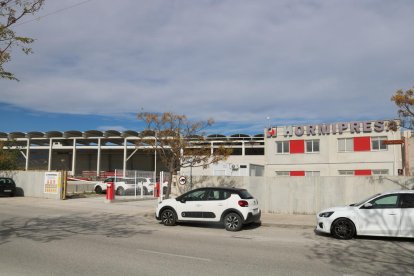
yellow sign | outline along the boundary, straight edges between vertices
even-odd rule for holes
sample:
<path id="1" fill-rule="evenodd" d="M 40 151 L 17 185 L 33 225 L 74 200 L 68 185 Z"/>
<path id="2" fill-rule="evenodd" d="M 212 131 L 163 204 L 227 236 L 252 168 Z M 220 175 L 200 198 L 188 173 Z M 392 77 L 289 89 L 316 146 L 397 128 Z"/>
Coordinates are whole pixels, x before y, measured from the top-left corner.
<path id="1" fill-rule="evenodd" d="M 47 172 L 45 173 L 44 188 L 44 193 L 54 194 L 58 194 L 58 188 L 60 187 L 61 177 L 61 173 L 59 172 Z"/>

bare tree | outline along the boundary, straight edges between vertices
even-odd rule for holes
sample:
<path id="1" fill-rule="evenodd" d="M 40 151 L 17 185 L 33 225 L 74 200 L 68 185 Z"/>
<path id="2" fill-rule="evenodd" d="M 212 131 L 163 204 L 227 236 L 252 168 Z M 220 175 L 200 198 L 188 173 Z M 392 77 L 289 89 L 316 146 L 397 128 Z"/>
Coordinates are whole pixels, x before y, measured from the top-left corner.
<path id="1" fill-rule="evenodd" d="M 152 113 L 142 112 L 137 115 L 138 119 L 142 121 L 146 124 L 146 129 L 142 134 L 143 137 L 153 136 L 153 139 L 144 139 L 139 142 L 141 145 L 144 144 L 157 152 L 157 155 L 165 167 L 167 167 L 171 176 L 177 172 L 182 168 L 189 167 L 206 167 L 210 164 L 216 163 L 221 160 L 225 160 L 231 154 L 231 150 L 222 146 L 212 149 L 210 143 L 205 141 L 204 130 L 215 122 L 211 119 L 204 122 L 190 122 L 185 115 L 179 115 L 169 112 L 161 113 Z M 165 198 L 169 197 L 171 190 L 171 177 L 168 182 L 168 189 Z"/>
<path id="2" fill-rule="evenodd" d="M 26 54 L 32 53 L 32 49 L 28 47 L 34 40 L 34 39 L 17 35 L 13 28 L 23 18 L 28 15 L 36 13 L 43 5 L 45 0 L 0 0 L 0 78 L 3 78 L 11 80 L 17 80 L 13 73 L 4 70 L 3 65 L 11 60 L 11 50 L 16 47 L 21 49 Z"/>

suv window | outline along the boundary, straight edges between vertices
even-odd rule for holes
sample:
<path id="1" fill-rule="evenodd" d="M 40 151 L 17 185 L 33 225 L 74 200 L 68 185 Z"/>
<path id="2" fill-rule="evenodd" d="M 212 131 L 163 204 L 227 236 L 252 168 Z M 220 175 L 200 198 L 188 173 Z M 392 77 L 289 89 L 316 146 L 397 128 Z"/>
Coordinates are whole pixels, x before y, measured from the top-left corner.
<path id="1" fill-rule="evenodd" d="M 254 197 L 246 190 L 240 190 L 238 193 L 241 199 L 253 199 Z"/>
<path id="2" fill-rule="evenodd" d="M 185 195 L 182 199 L 185 199 L 187 201 L 196 201 L 205 200 L 206 194 L 208 190 L 202 189 L 204 190 L 196 190 L 189 193 Z"/>
<path id="3" fill-rule="evenodd" d="M 414 194 L 402 194 L 401 197 L 401 208 L 414 208 Z"/>
<path id="4" fill-rule="evenodd" d="M 207 199 L 208 200 L 224 200 L 230 197 L 231 193 L 228 191 L 220 189 L 211 189 L 208 194 Z"/>

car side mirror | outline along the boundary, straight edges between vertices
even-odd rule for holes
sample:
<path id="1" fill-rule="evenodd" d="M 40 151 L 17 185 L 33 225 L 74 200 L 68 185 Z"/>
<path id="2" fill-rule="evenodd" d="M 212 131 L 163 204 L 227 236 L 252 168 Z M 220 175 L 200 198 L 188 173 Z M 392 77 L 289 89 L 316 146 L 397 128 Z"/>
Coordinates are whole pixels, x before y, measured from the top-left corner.
<path id="1" fill-rule="evenodd" d="M 370 203 L 365 203 L 363 206 L 363 207 L 368 209 L 372 207 L 374 205 Z"/>
<path id="2" fill-rule="evenodd" d="M 178 198 L 175 200 L 182 202 L 180 203 L 185 203 L 186 201 L 186 199 L 184 198 Z"/>

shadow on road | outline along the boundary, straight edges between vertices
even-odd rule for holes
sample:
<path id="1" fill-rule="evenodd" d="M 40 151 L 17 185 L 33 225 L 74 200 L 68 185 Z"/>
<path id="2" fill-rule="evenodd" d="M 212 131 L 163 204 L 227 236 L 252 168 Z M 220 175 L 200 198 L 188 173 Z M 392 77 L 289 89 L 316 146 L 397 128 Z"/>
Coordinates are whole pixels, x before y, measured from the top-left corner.
<path id="1" fill-rule="evenodd" d="M 148 224 L 144 222 L 149 218 L 140 217 L 129 215 L 122 215 L 102 213 L 97 215 L 92 216 L 78 215 L 74 214 L 69 217 L 64 217 L 60 216 L 56 217 L 39 218 L 15 218 L 4 220 L 1 225 L 0 232 L 0 245 L 8 242 L 16 238 L 24 238 L 39 242 L 45 243 L 57 240 L 61 240 L 71 236 L 79 235 L 102 236 L 117 238 L 128 238 L 135 235 L 148 235 L 153 233 L 153 230 L 143 230 L 136 227 L 138 226 Z"/>
<path id="2" fill-rule="evenodd" d="M 350 240 L 337 240 L 328 235 L 317 234 L 315 242 L 315 233 L 307 233 L 308 237 L 314 241 L 308 246 L 311 254 L 307 256 L 309 259 L 338 267 L 338 272 L 340 273 L 360 275 L 360 274 L 375 275 L 412 275 L 414 268 L 414 239 L 394 238 L 360 237 Z M 347 267 L 346 271 L 339 269 L 341 267 Z"/>

